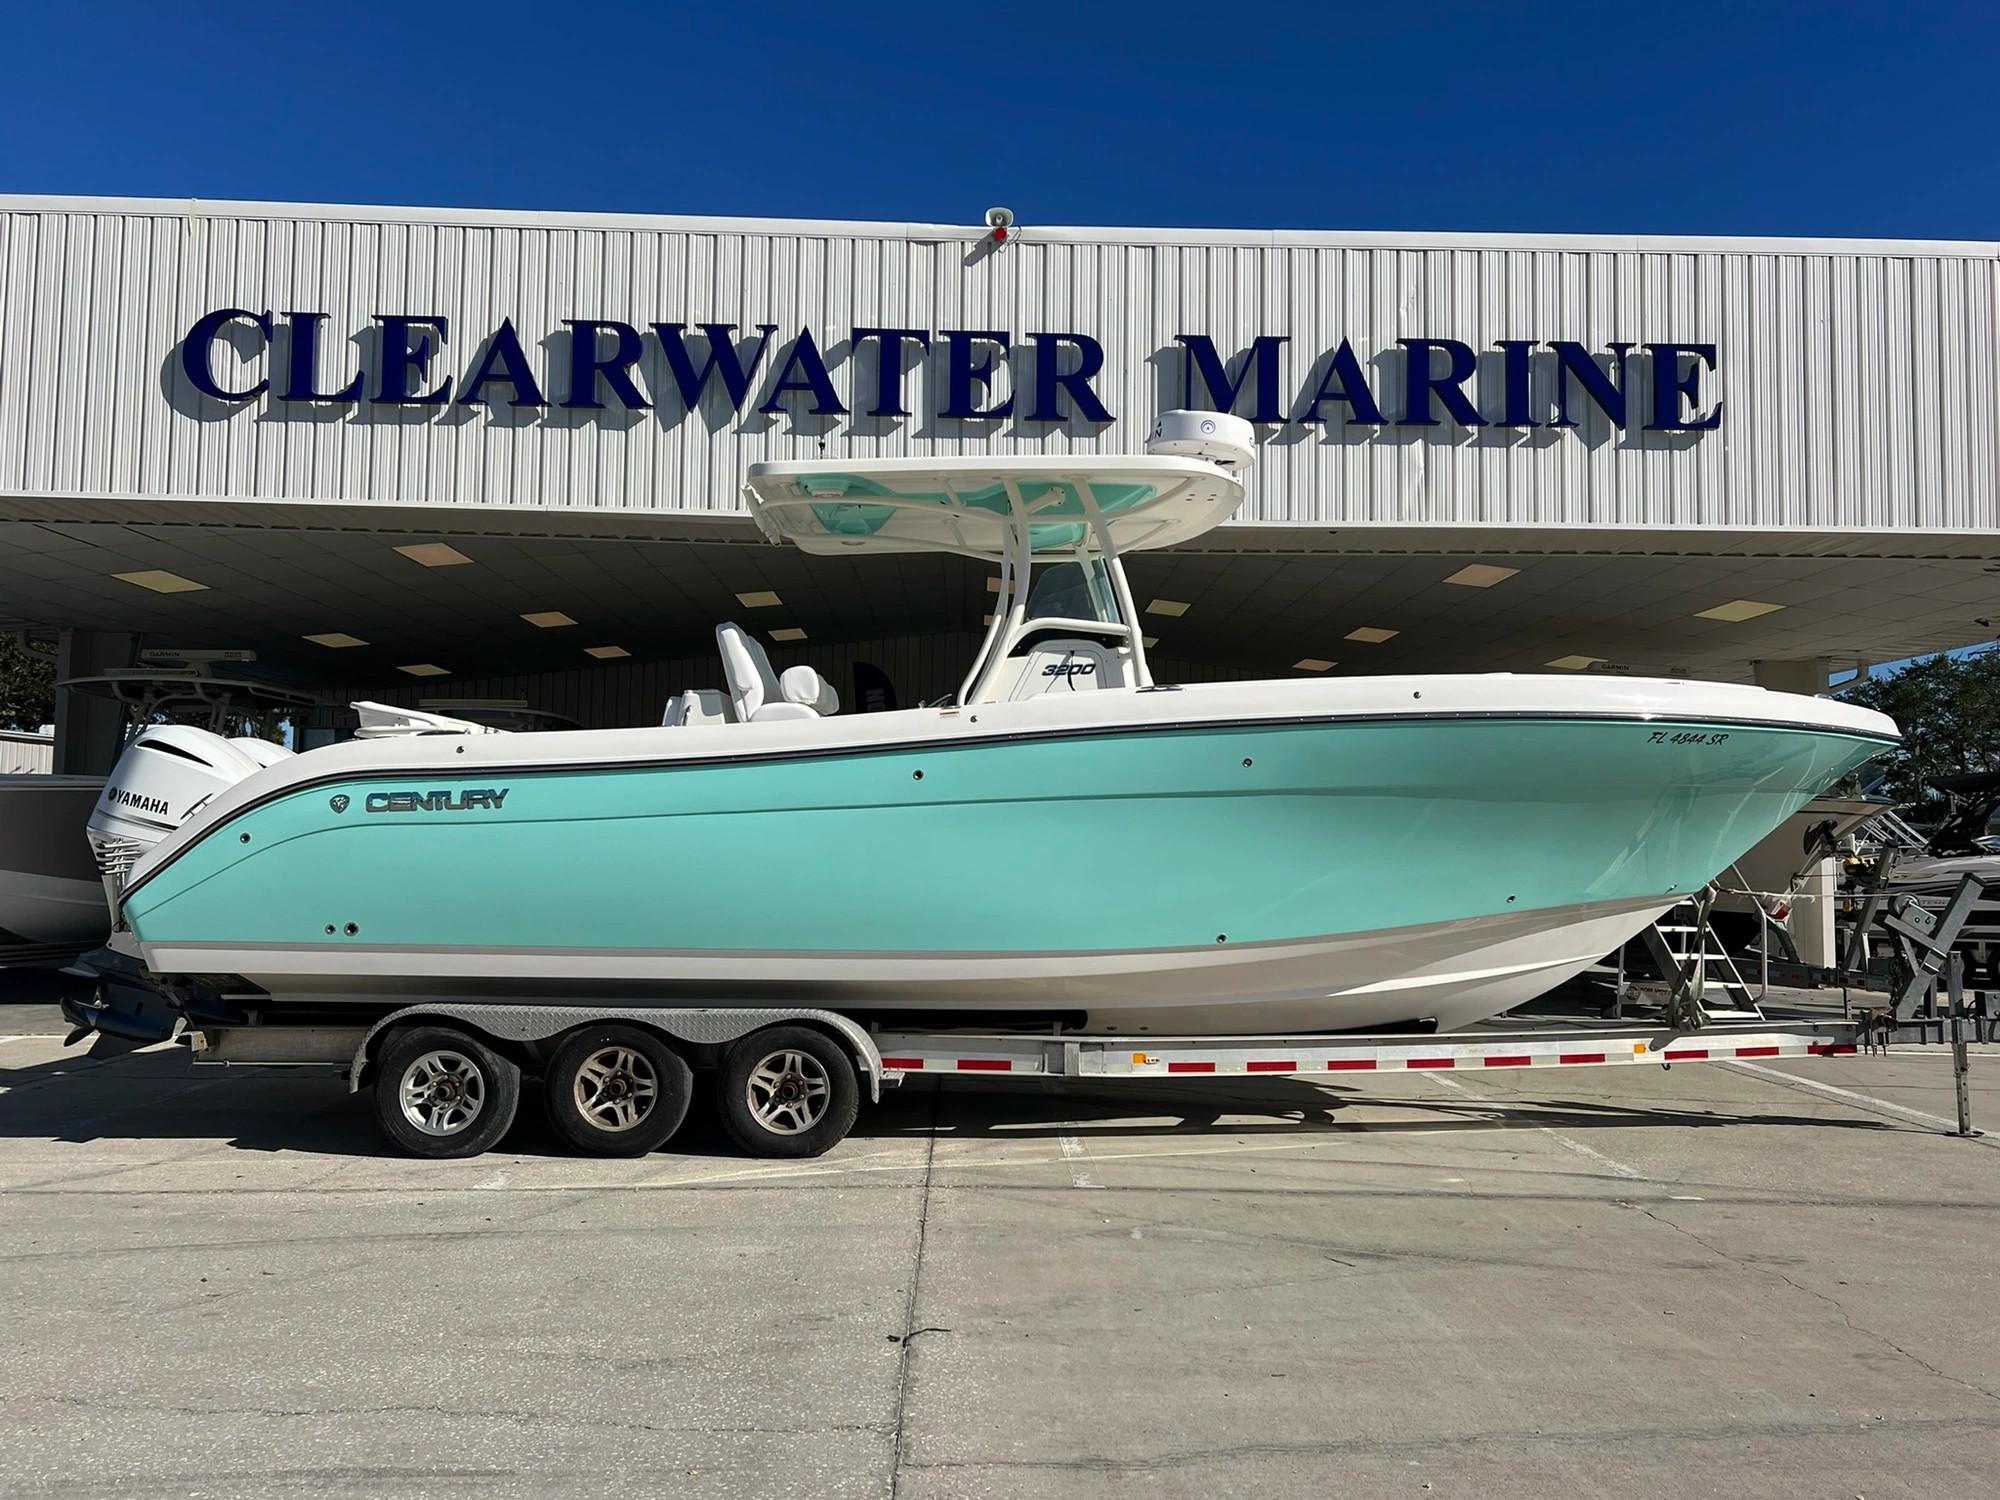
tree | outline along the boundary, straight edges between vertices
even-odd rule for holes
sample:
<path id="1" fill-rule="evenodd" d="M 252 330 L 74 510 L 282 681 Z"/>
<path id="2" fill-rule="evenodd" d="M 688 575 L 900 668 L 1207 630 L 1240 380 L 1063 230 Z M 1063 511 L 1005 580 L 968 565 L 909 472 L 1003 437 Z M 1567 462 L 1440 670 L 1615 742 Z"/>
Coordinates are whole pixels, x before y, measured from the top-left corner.
<path id="1" fill-rule="evenodd" d="M 0 636 L 0 727 L 32 731 L 54 721 L 55 671 L 52 663 L 23 651 L 12 636 Z"/>
<path id="2" fill-rule="evenodd" d="M 1856 682 L 1841 694 L 1847 700 L 1885 713 L 1896 720 L 1904 736 L 1901 747 L 1882 758 L 1887 770 L 1883 789 L 1902 802 L 1923 802 L 1936 797 L 1924 784 L 1931 777 L 2000 769 L 2000 650 L 1989 649 L 1962 657 L 1945 654 L 1914 660 L 1895 673 Z"/>

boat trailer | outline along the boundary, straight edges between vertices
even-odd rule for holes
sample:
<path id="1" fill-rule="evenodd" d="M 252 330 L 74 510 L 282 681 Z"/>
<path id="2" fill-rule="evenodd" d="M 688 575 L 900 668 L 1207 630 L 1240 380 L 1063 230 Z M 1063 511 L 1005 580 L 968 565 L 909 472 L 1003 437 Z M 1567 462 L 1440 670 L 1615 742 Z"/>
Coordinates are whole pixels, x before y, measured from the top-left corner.
<path id="1" fill-rule="evenodd" d="M 724 1063 L 731 1048 L 806 1026 L 837 1038 L 853 1064 L 860 1093 L 870 1098 L 913 1077 L 1191 1082 L 1257 1078 L 1317 1080 L 1398 1073 L 1604 1068 L 1858 1055 L 1868 1040 L 1864 1021 L 1838 1018 L 1710 1024 L 1694 1031 L 1660 1024 L 1514 1029 L 1474 1028 L 1462 1033 L 1207 1037 L 1078 1034 L 1073 1032 L 901 1031 L 863 1027 L 833 1012 L 787 1008 L 751 1011 L 709 1007 L 548 1007 L 438 1002 L 397 1012 L 367 1027 L 308 1027 L 266 1024 L 192 1027 L 178 1038 L 200 1066 L 304 1067 L 339 1073 L 356 1092 L 376 1082 L 376 1060 L 390 1040 L 414 1027 L 449 1029 L 489 1044 L 527 1048 L 526 1057 L 547 1056 L 564 1035 L 588 1026 L 638 1027 L 675 1039 L 699 1066 Z M 1958 1134 L 1973 1134 L 1962 1089 Z"/>

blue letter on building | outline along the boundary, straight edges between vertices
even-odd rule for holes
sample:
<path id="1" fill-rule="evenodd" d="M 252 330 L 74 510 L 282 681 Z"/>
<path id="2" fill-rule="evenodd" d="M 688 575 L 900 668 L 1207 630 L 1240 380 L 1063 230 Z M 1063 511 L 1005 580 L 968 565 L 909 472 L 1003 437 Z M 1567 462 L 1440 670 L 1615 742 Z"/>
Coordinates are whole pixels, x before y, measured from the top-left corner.
<path id="1" fill-rule="evenodd" d="M 381 364 L 378 392 L 371 400 L 375 404 L 442 405 L 449 400 L 451 382 L 448 378 L 437 389 L 419 394 L 413 391 L 410 377 L 413 369 L 420 380 L 427 377 L 429 363 L 435 347 L 428 332 L 419 333 L 412 344 L 412 333 L 416 328 L 435 330 L 440 346 L 448 336 L 448 322 L 444 315 L 376 315 L 381 327 Z"/>
<path id="2" fill-rule="evenodd" d="M 903 346 L 906 342 L 915 343 L 921 351 L 930 346 L 929 331 L 902 328 L 858 327 L 852 330 L 852 342 L 857 346 L 865 339 L 873 337 L 880 343 L 874 401 L 867 414 L 879 417 L 907 417 L 909 413 L 902 404 Z"/>
<path id="3" fill-rule="evenodd" d="M 287 401 L 344 403 L 356 401 L 363 386 L 364 374 L 359 370 L 345 387 L 335 392 L 321 392 L 316 385 L 320 324 L 328 317 L 324 312 L 285 312 L 290 346 L 288 380 L 281 398 Z"/>
<path id="4" fill-rule="evenodd" d="M 1063 420 L 1057 401 L 1058 388 L 1067 392 L 1079 415 L 1088 422 L 1108 423 L 1114 420 L 1088 383 L 1104 364 L 1104 352 L 1097 340 L 1076 332 L 1036 332 L 1029 335 L 1035 342 L 1035 399 L 1028 420 L 1038 422 L 1058 422 Z M 1061 373 L 1058 365 L 1063 344 L 1073 344 L 1080 352 L 1076 369 Z"/>
<path id="5" fill-rule="evenodd" d="M 1557 417 L 1548 425 L 1558 428 L 1572 428 L 1577 425 L 1570 415 L 1568 401 L 1570 376 L 1574 376 L 1613 427 L 1623 429 L 1626 419 L 1626 399 L 1623 387 L 1629 343 L 1610 344 L 1618 376 L 1615 383 L 1580 342 L 1553 339 L 1549 344 L 1557 356 Z"/>
<path id="6" fill-rule="evenodd" d="M 975 343 L 993 344 L 1003 354 L 1010 346 L 1010 337 L 1004 331 L 944 330 L 948 353 L 948 397 L 946 407 L 940 414 L 943 419 L 980 420 L 1003 418 L 1011 413 L 1015 402 L 1012 394 L 994 408 L 974 408 L 974 385 L 983 391 L 990 389 L 995 373 L 996 356 L 989 353 L 982 363 L 974 365 L 971 352 Z"/>
<path id="7" fill-rule="evenodd" d="M 768 414 L 781 411 L 783 397 L 789 390 L 810 393 L 814 400 L 808 411 L 810 415 L 844 415 L 847 409 L 840 401 L 824 361 L 809 329 L 802 326 L 791 353 L 759 411 Z"/>
<path id="8" fill-rule="evenodd" d="M 1256 388 L 1255 408 L 1250 417 L 1252 422 L 1277 424 L 1283 421 L 1279 406 L 1279 351 L 1289 336 L 1256 336 L 1236 379 L 1232 382 L 1210 336 L 1184 333 L 1174 336 L 1184 347 L 1184 389 L 1189 407 L 1199 406 L 1193 377 L 1199 372 L 1213 410 L 1233 412 L 1244 388 L 1254 376 Z"/>
<path id="9" fill-rule="evenodd" d="M 1382 425 L 1384 418 L 1350 342 L 1344 338 L 1332 353 L 1318 386 L 1295 419 L 1304 425 L 1324 421 L 1318 409 L 1328 401 L 1341 401 L 1350 407 L 1349 423 L 1360 425 Z"/>
<path id="10" fill-rule="evenodd" d="M 605 404 L 596 399 L 596 380 L 601 376 L 622 405 L 630 409 L 647 409 L 650 405 L 630 378 L 629 369 L 641 356 L 644 346 L 637 330 L 618 320 L 563 320 L 570 331 L 570 375 L 568 397 L 560 404 L 567 409 L 602 409 Z M 600 354 L 597 335 L 606 329 L 614 335 L 614 347 L 608 355 Z"/>
<path id="11" fill-rule="evenodd" d="M 1716 345 L 1704 343 L 1661 343 L 1646 345 L 1652 361 L 1653 420 L 1647 424 L 1647 431 L 1697 431 L 1719 428 L 1723 405 L 1719 402 L 1705 418 L 1694 418 L 1692 414 L 1700 409 L 1699 378 L 1703 365 L 1712 370 L 1716 367 Z M 1685 356 L 1694 360 L 1683 377 L 1680 371 L 1680 361 Z M 1689 420 L 1683 420 L 1682 399 L 1687 403 Z"/>
<path id="12" fill-rule="evenodd" d="M 482 388 L 491 381 L 504 381 L 513 387 L 514 394 L 507 403 L 511 408 L 542 407 L 547 404 L 535 378 L 510 317 L 503 320 L 477 365 L 462 387 L 458 401 L 460 405 L 483 405 Z"/>
<path id="13" fill-rule="evenodd" d="M 708 341 L 708 360 L 697 372 L 681 336 L 686 325 L 653 323 L 652 327 L 659 341 L 686 410 L 694 412 L 710 375 L 719 375 L 733 411 L 739 411 L 748 394 L 751 378 L 766 352 L 776 325 L 758 324 L 760 338 L 747 365 L 742 362 L 733 338 L 736 324 L 704 323 L 696 325 Z"/>
<path id="14" fill-rule="evenodd" d="M 191 328 L 182 343 L 182 364 L 188 379 L 198 392 L 215 400 L 233 402 L 250 400 L 268 389 L 268 378 L 262 378 L 245 390 L 232 392 L 222 388 L 214 375 L 212 361 L 213 344 L 223 327 L 232 321 L 245 320 L 254 325 L 262 335 L 267 347 L 272 335 L 272 323 L 268 313 L 258 313 L 238 308 L 222 308 L 205 314 Z"/>
<path id="15" fill-rule="evenodd" d="M 1478 360 L 1471 347 L 1455 339 L 1398 339 L 1406 351 L 1406 409 L 1397 426 L 1440 426 L 1430 412 L 1430 396 L 1434 391 L 1449 415 L 1461 426 L 1469 428 L 1485 425 L 1461 385 L 1474 374 Z M 1431 372 L 1431 354 L 1434 349 L 1444 351 L 1450 359 L 1449 371 L 1439 376 Z"/>

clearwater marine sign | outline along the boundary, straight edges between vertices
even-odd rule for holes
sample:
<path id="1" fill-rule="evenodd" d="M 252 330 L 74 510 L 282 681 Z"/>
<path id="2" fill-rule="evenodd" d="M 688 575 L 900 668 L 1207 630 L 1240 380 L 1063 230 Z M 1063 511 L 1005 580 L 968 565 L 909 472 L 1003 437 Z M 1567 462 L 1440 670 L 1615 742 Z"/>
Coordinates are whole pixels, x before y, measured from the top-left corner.
<path id="1" fill-rule="evenodd" d="M 836 417 L 907 418 L 914 369 L 923 368 L 925 409 L 939 420 L 1109 424 L 1116 420 L 1097 389 L 1107 356 L 1099 340 L 1075 331 L 1033 331 L 1019 341 L 998 330 L 854 327 L 836 344 L 824 345 L 809 326 L 782 340 L 776 324 L 648 323 L 645 328 L 613 319 L 565 319 L 561 330 L 529 346 L 510 320 L 466 343 L 445 314 L 377 314 L 354 338 L 327 337 L 328 313 L 223 307 L 207 312 L 191 325 L 177 352 L 187 380 L 204 398 L 238 408 L 263 400 L 279 413 L 286 403 L 529 410 L 715 410 Z M 1262 424 L 1575 429 L 1581 416 L 1650 432 L 1695 433 L 1719 427 L 1724 406 L 1703 385 L 1718 367 L 1715 344 L 1613 342 L 1597 350 L 1572 340 L 1505 339 L 1482 351 L 1451 337 L 1408 337 L 1364 360 L 1346 338 L 1314 355 L 1301 374 L 1287 335 L 1261 335 L 1227 354 L 1206 334 L 1180 333 L 1156 361 L 1179 371 L 1182 387 L 1168 403 L 1234 411 Z M 834 373 L 849 366 L 845 398 Z"/>

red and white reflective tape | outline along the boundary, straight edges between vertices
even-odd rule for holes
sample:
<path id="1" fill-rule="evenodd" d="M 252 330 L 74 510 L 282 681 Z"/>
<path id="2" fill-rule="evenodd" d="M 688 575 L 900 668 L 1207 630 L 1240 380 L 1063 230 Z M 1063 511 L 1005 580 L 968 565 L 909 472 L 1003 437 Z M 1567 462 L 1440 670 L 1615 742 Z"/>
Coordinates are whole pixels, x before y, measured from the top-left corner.
<path id="1" fill-rule="evenodd" d="M 1042 1071 L 1038 1065 L 1038 1059 L 1028 1058 L 1014 1059 L 993 1057 L 895 1056 L 884 1055 L 881 1060 L 885 1069 L 894 1071 L 977 1072 Z"/>
<path id="2" fill-rule="evenodd" d="M 1680 1045 L 1656 1049 L 1650 1040 L 1610 1039 L 1601 1050 L 1569 1050 L 1516 1037 L 1507 1039 L 1506 1050 L 1482 1050 L 1476 1045 L 1463 1045 L 1446 1052 L 1420 1051 L 1415 1045 L 1295 1052 L 1282 1056 L 1259 1055 L 1253 1042 L 1212 1055 L 1188 1054 L 1164 1045 L 1155 1050 L 1133 1050 L 1129 1043 L 1082 1042 L 1090 1051 L 1088 1062 L 1075 1076 L 1229 1076 L 1484 1069 L 1529 1069 L 1549 1067 L 1857 1055 L 1855 1043 L 1818 1041 L 1803 1037 L 1770 1037 L 1768 1033 L 1740 1044 Z M 882 1055 L 882 1066 L 889 1072 L 1052 1074 L 1060 1070 L 1039 1044 L 1025 1041 L 1018 1055 L 937 1053 L 911 1050 L 916 1038 L 901 1035 L 899 1051 Z"/>

